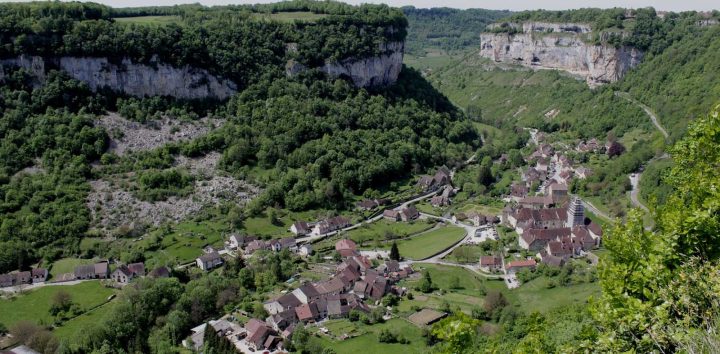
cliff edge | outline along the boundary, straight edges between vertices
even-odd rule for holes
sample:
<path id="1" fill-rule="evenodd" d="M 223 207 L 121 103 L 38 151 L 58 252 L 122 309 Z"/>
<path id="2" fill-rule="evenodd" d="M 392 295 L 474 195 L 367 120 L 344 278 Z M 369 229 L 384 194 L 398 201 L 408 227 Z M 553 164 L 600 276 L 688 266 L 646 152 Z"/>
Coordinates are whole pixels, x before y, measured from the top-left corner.
<path id="1" fill-rule="evenodd" d="M 635 48 L 626 46 L 614 46 L 606 44 L 597 45 L 590 43 L 591 30 L 588 25 L 578 24 L 557 24 L 533 22 L 520 24 L 507 24 L 503 26 L 513 28 L 513 31 L 494 33 L 481 33 L 480 55 L 498 62 L 514 63 L 533 68 L 542 69 L 554 69 L 563 70 L 583 77 L 591 88 L 602 84 L 614 82 L 622 78 L 626 72 L 640 63 L 643 57 L 643 53 Z M 490 29 L 499 27 L 495 24 Z"/>

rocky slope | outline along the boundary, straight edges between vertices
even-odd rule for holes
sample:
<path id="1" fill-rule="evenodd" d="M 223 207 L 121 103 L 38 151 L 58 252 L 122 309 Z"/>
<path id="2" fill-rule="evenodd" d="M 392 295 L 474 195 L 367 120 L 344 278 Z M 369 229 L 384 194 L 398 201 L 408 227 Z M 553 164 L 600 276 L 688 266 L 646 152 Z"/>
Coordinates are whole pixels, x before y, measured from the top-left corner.
<path id="1" fill-rule="evenodd" d="M 387 86 L 393 84 L 397 79 L 402 68 L 404 47 L 404 42 L 391 42 L 380 44 L 380 50 L 382 54 L 378 56 L 365 58 L 350 58 L 338 62 L 332 61 L 326 61 L 324 65 L 318 69 L 333 77 L 349 77 L 357 87 Z M 294 75 L 306 69 L 304 65 L 294 62 L 289 62 L 286 69 L 288 75 Z"/>
<path id="2" fill-rule="evenodd" d="M 608 45 L 594 45 L 588 43 L 590 30 L 586 25 L 574 24 L 525 23 L 521 26 L 516 24 L 512 25 L 518 30 L 522 29 L 521 33 L 512 34 L 504 33 L 481 33 L 481 42 L 480 55 L 498 62 L 515 63 L 534 68 L 559 69 L 584 77 L 591 87 L 616 81 L 623 77 L 628 70 L 638 65 L 643 57 L 643 53 L 635 48 L 624 46 L 616 47 Z"/>

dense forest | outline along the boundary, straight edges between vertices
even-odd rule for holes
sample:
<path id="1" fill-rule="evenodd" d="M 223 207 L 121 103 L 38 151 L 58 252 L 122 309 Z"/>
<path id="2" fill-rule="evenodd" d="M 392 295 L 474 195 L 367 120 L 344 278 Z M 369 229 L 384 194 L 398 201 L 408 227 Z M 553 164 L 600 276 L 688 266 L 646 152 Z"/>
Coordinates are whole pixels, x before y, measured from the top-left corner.
<path id="1" fill-rule="evenodd" d="M 422 56 L 431 48 L 446 51 L 462 50 L 470 46 L 480 46 L 479 34 L 485 30 L 486 26 L 503 17 L 508 16 L 509 11 L 503 11 L 479 9 L 471 9 L 463 10 L 448 8 L 432 8 L 428 9 L 406 6 L 401 9 L 408 20 L 408 33 L 405 53 Z"/>

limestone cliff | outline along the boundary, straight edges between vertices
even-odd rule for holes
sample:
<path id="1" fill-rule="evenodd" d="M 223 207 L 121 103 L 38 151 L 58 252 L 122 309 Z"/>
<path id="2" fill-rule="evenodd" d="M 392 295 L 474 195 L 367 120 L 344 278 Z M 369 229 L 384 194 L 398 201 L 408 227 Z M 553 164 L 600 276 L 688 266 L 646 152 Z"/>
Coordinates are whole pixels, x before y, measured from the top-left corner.
<path id="1" fill-rule="evenodd" d="M 48 69 L 55 68 L 60 69 L 76 79 L 87 83 L 92 90 L 107 88 L 133 96 L 139 97 L 152 96 L 169 96 L 185 99 L 202 99 L 207 98 L 226 99 L 236 92 L 236 86 L 232 81 L 214 76 L 205 70 L 186 66 L 179 68 L 157 62 L 153 62 L 148 65 L 133 62 L 128 59 L 124 59 L 118 64 L 110 62 L 107 58 L 89 57 L 71 57 L 49 58 L 20 56 L 16 58 L 0 60 L 0 69 L 4 66 L 16 66 L 24 68 L 31 72 L 41 83 L 44 79 Z"/>
<path id="2" fill-rule="evenodd" d="M 546 68 L 563 70 L 584 77 L 591 87 L 616 81 L 623 77 L 628 70 L 638 65 L 643 57 L 643 52 L 631 47 L 589 44 L 589 27 L 578 24 L 525 23 L 521 26 L 523 32 L 514 34 L 502 33 L 481 33 L 481 42 L 480 55 L 498 62 L 515 63 L 534 68 Z M 510 25 L 519 30 L 520 25 Z"/>
<path id="3" fill-rule="evenodd" d="M 393 84 L 397 79 L 402 68 L 404 46 L 404 42 L 390 42 L 380 44 L 380 55 L 366 58 L 351 58 L 340 61 L 326 61 L 324 65 L 318 69 L 333 77 L 339 77 L 344 76 L 350 78 L 357 87 L 385 86 Z M 293 75 L 306 69 L 306 67 L 296 62 L 289 62 L 286 69 L 288 75 Z"/>

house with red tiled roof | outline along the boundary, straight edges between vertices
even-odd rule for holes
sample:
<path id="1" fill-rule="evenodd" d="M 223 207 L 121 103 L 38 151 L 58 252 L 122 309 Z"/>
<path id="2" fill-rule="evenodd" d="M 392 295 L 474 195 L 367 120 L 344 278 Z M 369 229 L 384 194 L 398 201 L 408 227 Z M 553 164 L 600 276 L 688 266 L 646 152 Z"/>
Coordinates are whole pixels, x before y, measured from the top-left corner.
<path id="1" fill-rule="evenodd" d="M 313 323 L 321 319 L 318 312 L 317 306 L 315 302 L 312 302 L 308 304 L 303 304 L 295 308 L 296 314 L 299 321 L 306 323 Z"/>
<path id="2" fill-rule="evenodd" d="M 351 257 L 357 254 L 357 246 L 355 242 L 349 239 L 342 239 L 337 241 L 335 245 L 335 250 L 343 257 Z"/>
<path id="3" fill-rule="evenodd" d="M 527 260 L 520 260 L 508 262 L 505 266 L 506 273 L 513 274 L 522 269 L 534 269 L 537 264 L 535 260 L 531 259 Z"/>

